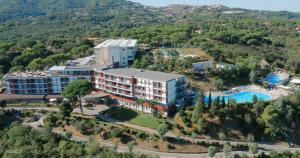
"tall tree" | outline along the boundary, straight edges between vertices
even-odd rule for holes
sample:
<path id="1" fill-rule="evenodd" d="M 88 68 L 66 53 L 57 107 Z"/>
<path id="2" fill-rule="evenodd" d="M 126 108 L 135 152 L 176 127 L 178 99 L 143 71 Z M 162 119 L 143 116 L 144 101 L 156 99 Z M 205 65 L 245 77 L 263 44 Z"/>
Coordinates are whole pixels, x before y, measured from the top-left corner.
<path id="1" fill-rule="evenodd" d="M 251 70 L 251 72 L 249 74 L 249 80 L 251 83 L 255 83 L 257 80 L 257 75 L 256 70 Z"/>
<path id="2" fill-rule="evenodd" d="M 65 101 L 60 105 L 59 104 L 59 109 L 62 115 L 68 119 L 70 116 L 73 110 L 73 108 L 71 104 L 69 102 Z"/>
<path id="3" fill-rule="evenodd" d="M 217 151 L 216 147 L 212 146 L 209 146 L 208 151 L 208 155 L 212 158 L 214 157 Z"/>
<path id="4" fill-rule="evenodd" d="M 256 143 L 252 143 L 251 145 L 250 143 L 249 149 L 250 151 L 253 155 L 254 158 L 255 156 L 258 152 L 258 144 Z"/>
<path id="5" fill-rule="evenodd" d="M 226 142 L 223 146 L 223 150 L 225 157 L 225 158 L 230 157 L 231 157 L 232 147 L 227 143 Z"/>
<path id="6" fill-rule="evenodd" d="M 200 119 L 204 109 L 204 95 L 202 91 L 201 90 L 198 94 L 198 99 L 197 103 L 194 107 L 193 113 L 192 116 L 192 122 L 194 123 L 198 123 L 196 122 Z"/>
<path id="7" fill-rule="evenodd" d="M 221 104 L 222 109 L 225 108 L 226 104 L 225 97 L 223 96 L 222 95 Z"/>
<path id="8" fill-rule="evenodd" d="M 108 114 L 110 117 L 111 113 L 111 108 L 112 108 L 114 104 L 114 100 L 109 96 L 110 97 L 106 97 L 104 100 L 105 105 L 107 105 L 109 109 L 108 110 Z"/>
<path id="9" fill-rule="evenodd" d="M 204 119 L 200 118 L 197 123 L 197 129 L 200 134 L 204 131 L 204 125 L 203 120 Z"/>
<path id="10" fill-rule="evenodd" d="M 0 100 L 0 106 L 4 111 L 4 109 L 7 105 L 7 101 L 5 100 Z"/>
<path id="11" fill-rule="evenodd" d="M 212 96 L 210 91 L 208 99 L 208 107 L 210 107 L 212 102 Z"/>
<path id="12" fill-rule="evenodd" d="M 257 103 L 258 100 L 257 95 L 253 95 L 253 100 L 252 98 L 253 101 L 252 102 L 253 104 Z"/>
<path id="13" fill-rule="evenodd" d="M 80 107 L 80 110 L 83 116 L 83 109 L 81 101 L 81 98 L 86 95 L 90 93 L 92 89 L 92 86 L 90 82 L 86 80 L 75 80 L 70 83 L 64 88 L 63 95 L 66 98 L 71 102 L 75 104 L 78 102 Z"/>

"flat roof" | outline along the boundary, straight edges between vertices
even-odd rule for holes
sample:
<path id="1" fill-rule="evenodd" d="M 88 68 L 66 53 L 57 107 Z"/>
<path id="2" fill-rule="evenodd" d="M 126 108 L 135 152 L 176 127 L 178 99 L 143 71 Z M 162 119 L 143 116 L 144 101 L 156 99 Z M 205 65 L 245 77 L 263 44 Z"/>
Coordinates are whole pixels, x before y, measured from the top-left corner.
<path id="1" fill-rule="evenodd" d="M 184 75 L 169 73 L 159 72 L 155 71 L 151 71 L 139 69 L 129 68 L 117 68 L 115 69 L 110 69 L 102 70 L 103 72 L 114 75 L 121 76 L 130 77 L 134 77 L 140 79 L 144 79 L 156 81 L 167 81 L 183 77 L 185 77 Z"/>
<path id="2" fill-rule="evenodd" d="M 56 71 L 61 70 L 65 70 L 66 66 L 54 66 L 50 68 L 49 71 Z"/>
<path id="3" fill-rule="evenodd" d="M 290 81 L 290 82 L 296 84 L 300 84 L 300 79 L 295 78 Z"/>
<path id="4" fill-rule="evenodd" d="M 84 99 L 88 99 L 99 98 L 103 98 L 109 96 L 109 94 L 105 93 L 99 93 L 97 94 L 93 94 L 87 95 L 81 98 Z"/>
<path id="5" fill-rule="evenodd" d="M 60 71 L 65 70 L 80 69 L 93 69 L 96 67 L 93 65 L 78 65 L 74 66 L 54 66 L 49 69 L 49 71 Z"/>
<path id="6" fill-rule="evenodd" d="M 135 47 L 137 44 L 137 40 L 135 39 L 111 39 L 107 40 L 100 44 L 93 48 L 113 47 Z"/>
<path id="7" fill-rule="evenodd" d="M 19 94 L 21 95 L 17 94 L 0 94 L 0 98 L 1 100 L 4 99 L 2 100 L 8 99 L 6 100 L 11 99 L 9 100 L 14 99 L 30 99 L 28 100 L 33 99 L 42 99 L 44 98 L 49 99 L 53 98 L 58 99 L 63 99 L 63 96 L 61 95 L 23 95 Z"/>
<path id="8" fill-rule="evenodd" d="M 23 72 L 18 72 L 8 73 L 3 76 L 4 79 L 13 78 L 38 78 L 49 77 L 50 75 L 48 71 L 27 71 Z"/>

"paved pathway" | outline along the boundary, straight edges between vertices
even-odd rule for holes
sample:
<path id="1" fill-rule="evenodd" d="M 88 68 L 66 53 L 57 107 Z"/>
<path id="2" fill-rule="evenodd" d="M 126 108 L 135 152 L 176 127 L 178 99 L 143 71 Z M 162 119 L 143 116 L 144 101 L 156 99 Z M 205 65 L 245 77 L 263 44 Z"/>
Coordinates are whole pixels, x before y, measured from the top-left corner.
<path id="1" fill-rule="evenodd" d="M 55 108 L 49 107 L 29 107 L 31 106 L 25 107 L 21 107 L 7 106 L 9 107 L 5 107 L 5 109 L 11 109 L 12 111 L 12 109 L 20 111 L 21 110 L 40 110 L 55 111 L 59 111 L 59 109 L 54 107 Z"/>
<path id="2" fill-rule="evenodd" d="M 207 153 L 200 154 L 180 153 L 175 153 L 159 152 L 150 150 L 146 150 L 138 148 L 134 148 L 133 152 L 136 153 L 151 155 L 158 155 L 162 158 L 197 158 L 201 157 L 205 158 L 208 157 Z M 300 148 L 289 148 L 285 146 L 276 144 L 272 145 L 264 144 L 259 144 L 259 149 L 260 147 L 259 153 L 263 152 L 268 153 L 273 150 L 274 151 L 275 150 L 279 152 L 282 151 L 300 151 Z M 153 134 L 154 133 L 156 133 L 156 130 L 127 123 L 118 121 L 110 118 L 108 117 L 103 116 L 101 117 L 105 119 L 108 121 L 121 125 L 140 130 Z M 58 111 L 58 109 L 56 108 L 40 107 L 9 107 L 5 109 L 25 110 L 23 109 L 43 110 L 47 110 Z M 78 141 L 83 142 L 81 141 L 86 141 L 89 139 L 86 137 L 81 137 L 73 135 L 70 140 Z M 246 151 L 235 151 L 231 153 L 233 154 L 240 154 L 238 155 L 245 154 L 251 156 L 251 153 L 250 153 Z M 125 146 L 118 146 L 118 152 L 127 152 L 128 150 L 129 149 Z M 29 125 L 36 129 L 39 127 L 35 124 L 41 124 L 41 120 L 43 120 L 43 116 L 41 119 L 37 121 L 39 123 L 32 123 L 27 125 Z M 114 145 L 106 142 L 100 141 L 99 141 L 103 146 L 110 147 L 114 146 Z M 232 145 L 234 145 L 242 143 L 243 142 L 233 141 L 226 141 L 224 142 L 228 142 Z M 216 154 L 216 157 L 224 157 L 223 153 L 221 152 L 220 152 Z M 191 141 L 191 138 L 183 136 L 179 138 Z M 176 136 L 172 133 L 168 132 L 167 136 L 171 137 L 175 137 Z M 51 131 L 58 134 L 62 134 L 64 132 L 58 131 Z M 219 140 L 210 140 L 210 142 L 217 142 L 221 143 L 221 141 Z M 205 141 L 205 139 L 195 139 L 195 141 Z"/>

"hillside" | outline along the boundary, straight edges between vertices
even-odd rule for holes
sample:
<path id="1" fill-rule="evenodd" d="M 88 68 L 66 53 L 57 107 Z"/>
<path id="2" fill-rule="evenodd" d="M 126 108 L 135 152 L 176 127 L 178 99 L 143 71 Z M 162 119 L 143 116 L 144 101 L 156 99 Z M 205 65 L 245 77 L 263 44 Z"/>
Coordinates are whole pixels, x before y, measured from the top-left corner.
<path id="1" fill-rule="evenodd" d="M 149 24 L 157 21 L 157 15 L 147 8 L 137 3 L 121 0 L 64 0 L 0 0 L 0 20 L 1 24 L 0 29 L 1 39 L 9 39 L 25 35 L 35 38 L 46 37 L 50 35 L 60 35 L 62 34 L 75 37 L 93 28 L 104 27 L 114 24 L 115 27 L 136 27 L 136 26 Z"/>
<path id="2" fill-rule="evenodd" d="M 99 41 L 109 38 L 136 38 L 141 43 L 149 44 L 151 49 L 159 47 L 191 47 L 200 48 L 218 60 L 225 59 L 237 64 L 243 65 L 251 69 L 258 62 L 264 59 L 274 67 L 288 70 L 296 73 L 300 73 L 300 61 L 296 60 L 300 56 L 299 33 L 296 29 L 300 24 L 300 13 L 284 12 L 258 11 L 227 7 L 220 5 L 202 6 L 174 5 L 163 7 L 144 6 L 138 3 L 122 0 L 0 0 L 0 72 L 14 71 L 28 69 L 43 69 L 54 64 L 58 64 L 68 59 L 80 57 L 91 54 L 92 43 L 84 40 L 88 37 L 97 37 Z M 35 53 L 29 52 L 27 48 L 33 49 Z"/>
<path id="3" fill-rule="evenodd" d="M 37 39 L 46 38 L 50 36 L 69 37 L 76 37 L 84 35 L 95 35 L 94 30 L 98 36 L 108 36 L 106 30 L 98 32 L 101 29 L 107 29 L 109 32 L 117 30 L 125 30 L 129 28 L 133 28 L 155 24 L 189 23 L 193 23 L 207 17 L 216 18 L 220 16 L 227 18 L 231 18 L 237 14 L 240 18 L 272 18 L 299 19 L 299 14 L 287 12 L 265 12 L 245 10 L 246 9 L 231 8 L 220 5 L 202 6 L 174 5 L 157 8 L 143 5 L 129 1 L 123 0 L 0 0 L 0 39 L 33 38 Z M 120 34 L 115 34 L 115 36 L 120 36 Z"/>

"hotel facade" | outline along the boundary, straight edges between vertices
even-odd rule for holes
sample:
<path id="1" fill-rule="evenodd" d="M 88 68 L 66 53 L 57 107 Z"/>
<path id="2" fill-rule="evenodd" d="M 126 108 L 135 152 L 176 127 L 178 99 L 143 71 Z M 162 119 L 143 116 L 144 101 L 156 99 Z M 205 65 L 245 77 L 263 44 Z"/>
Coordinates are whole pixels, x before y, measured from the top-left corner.
<path id="1" fill-rule="evenodd" d="M 65 86 L 74 80 L 83 79 L 90 81 L 95 89 L 98 93 L 107 93 L 113 98 L 118 101 L 119 105 L 125 106 L 150 113 L 154 108 L 165 112 L 169 106 L 176 105 L 182 105 L 184 102 L 184 97 L 186 92 L 187 78 L 183 75 L 151 71 L 146 70 L 122 67 L 113 63 L 112 64 L 107 61 L 109 65 L 101 65 L 67 66 L 54 66 L 49 69 L 49 71 L 41 72 L 20 72 L 6 74 L 3 78 L 5 80 L 6 88 L 6 93 L 10 95 L 34 95 L 61 94 L 63 91 Z M 148 102 L 154 102 L 156 106 L 150 106 Z M 107 43 L 113 43 L 114 45 L 119 42 L 113 42 L 111 41 Z M 132 44 L 128 47 L 132 48 Z M 97 62 L 97 56 L 96 58 L 96 64 Z"/>

